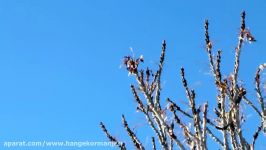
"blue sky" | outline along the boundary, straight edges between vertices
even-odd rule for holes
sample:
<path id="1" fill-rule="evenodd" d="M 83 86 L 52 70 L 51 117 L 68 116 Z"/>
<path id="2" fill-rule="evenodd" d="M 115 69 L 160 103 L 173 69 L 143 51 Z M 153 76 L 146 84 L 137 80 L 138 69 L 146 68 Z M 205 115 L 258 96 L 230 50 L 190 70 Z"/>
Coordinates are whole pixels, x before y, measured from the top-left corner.
<path id="1" fill-rule="evenodd" d="M 125 114 L 130 124 L 136 128 L 137 134 L 144 133 L 141 129 L 147 127 L 144 116 L 135 112 L 136 106 L 128 85 L 134 82 L 133 78 L 128 76 L 124 68 L 120 68 L 123 56 L 131 53 L 129 47 L 133 48 L 135 56 L 144 55 L 145 64 L 140 67 L 150 66 L 154 68 L 157 66 L 160 53 L 162 40 L 167 40 L 167 48 L 165 68 L 162 79 L 162 101 L 167 97 L 186 102 L 185 94 L 180 84 L 179 67 L 185 66 L 187 77 L 192 88 L 196 90 L 198 97 L 198 104 L 208 100 L 210 104 L 214 104 L 216 94 L 213 88 L 213 78 L 208 75 L 208 60 L 204 48 L 204 34 L 203 25 L 205 18 L 209 19 L 210 25 L 210 36 L 213 41 L 215 50 L 222 49 L 222 71 L 228 75 L 232 70 L 232 65 L 240 22 L 240 11 L 245 10 L 247 14 L 247 25 L 258 41 L 253 44 L 245 44 L 243 49 L 240 76 L 247 88 L 249 97 L 256 102 L 253 81 L 254 76 L 257 66 L 266 61 L 266 37 L 266 23 L 265 19 L 266 11 L 266 1 L 249 2 L 240 0 L 215 2 L 211 0 L 191 1 L 133 0 L 135 1 L 115 0 L 110 1 L 104 0 L 59 0 L 55 1 L 49 0 L 41 0 L 37 1 L 31 0 L 18 1 L 12 0 L 2 0 L 0 4 L 0 137 L 0 149 L 4 149 L 2 142 L 7 141 L 23 140 L 34 141 L 42 140 L 53 141 L 107 141 L 99 126 L 99 122 L 103 121 L 113 134 L 120 139 L 128 140 L 121 124 L 121 114 Z M 250 127 L 258 124 L 247 124 L 247 134 L 254 131 L 249 131 Z M 63 149 L 56 147 L 52 149 Z M 90 149 L 97 149 L 95 146 Z"/>

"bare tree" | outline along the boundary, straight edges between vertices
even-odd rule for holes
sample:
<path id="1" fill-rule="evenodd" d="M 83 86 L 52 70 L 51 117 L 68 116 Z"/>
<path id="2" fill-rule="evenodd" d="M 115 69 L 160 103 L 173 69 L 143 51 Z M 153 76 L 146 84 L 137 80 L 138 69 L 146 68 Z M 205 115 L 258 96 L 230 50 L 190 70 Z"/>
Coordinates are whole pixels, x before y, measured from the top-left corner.
<path id="1" fill-rule="evenodd" d="M 253 150 L 259 135 L 262 132 L 266 133 L 266 109 L 265 109 L 260 80 L 261 73 L 266 67 L 266 63 L 260 65 L 255 75 L 255 91 L 257 95 L 259 108 L 253 104 L 254 100 L 251 101 L 246 95 L 246 89 L 239 82 L 238 74 L 240 66 L 240 60 L 241 48 L 245 42 L 252 43 L 256 41 L 254 37 L 246 27 L 245 18 L 245 12 L 241 12 L 241 26 L 237 45 L 235 49 L 235 56 L 233 72 L 229 75 L 222 75 L 220 70 L 221 56 L 221 50 L 217 50 L 216 57 L 213 55 L 212 44 L 209 35 L 209 23 L 207 19 L 205 22 L 205 34 L 206 50 L 209 60 L 210 67 L 214 80 L 217 91 L 217 105 L 213 107 L 216 115 L 215 121 L 208 117 L 208 102 L 198 106 L 195 101 L 196 97 L 195 91 L 189 87 L 185 74 L 185 69 L 181 67 L 180 72 L 182 82 L 189 104 L 191 112 L 187 112 L 183 109 L 175 102 L 167 98 L 168 105 L 167 110 L 173 115 L 174 119 L 172 122 L 166 121 L 165 111 L 161 106 L 161 76 L 165 58 L 166 44 L 163 40 L 162 49 L 158 68 L 154 75 L 149 67 L 145 70 L 139 68 L 139 64 L 144 61 L 143 57 L 135 58 L 128 56 L 124 56 L 124 63 L 129 73 L 136 78 L 137 85 L 131 85 L 130 87 L 137 104 L 137 109 L 145 115 L 148 123 L 154 132 L 155 137 L 151 137 L 152 149 L 156 150 L 156 145 L 160 145 L 159 149 L 173 149 L 175 143 L 181 150 L 188 149 L 204 150 L 208 149 L 207 141 L 208 137 L 223 149 L 227 150 L 231 149 L 236 150 Z M 243 134 L 243 130 L 241 125 L 243 116 L 246 115 L 245 112 L 241 113 L 240 108 L 243 104 L 252 108 L 261 121 L 253 135 L 252 141 L 247 141 Z M 124 114 L 122 117 L 124 127 L 136 149 L 145 149 L 143 145 L 126 121 Z M 113 142 L 121 149 L 126 149 L 125 143 L 119 141 L 109 133 L 103 123 L 100 123 L 103 130 L 109 140 Z M 191 128 L 180 115 L 187 117 L 193 125 Z M 176 128 L 182 131 L 182 134 L 176 132 Z M 142 94 L 145 100 L 140 99 L 140 94 Z"/>

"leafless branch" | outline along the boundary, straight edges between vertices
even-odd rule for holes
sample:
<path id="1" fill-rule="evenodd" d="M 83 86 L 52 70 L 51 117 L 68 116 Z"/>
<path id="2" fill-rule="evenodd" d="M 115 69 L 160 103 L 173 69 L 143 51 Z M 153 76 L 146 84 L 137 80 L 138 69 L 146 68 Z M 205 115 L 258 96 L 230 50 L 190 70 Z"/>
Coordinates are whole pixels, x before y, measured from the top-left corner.
<path id="1" fill-rule="evenodd" d="M 110 141 L 115 143 L 115 145 L 116 145 L 122 150 L 126 150 L 126 148 L 125 143 L 121 142 L 118 141 L 115 137 L 111 136 L 111 135 L 108 131 L 105 126 L 102 122 L 100 122 L 100 126 L 105 134 L 106 134 L 107 137 Z"/>
<path id="2" fill-rule="evenodd" d="M 153 150 L 156 150 L 155 138 L 153 136 L 152 138 L 152 144 Z"/>
<path id="3" fill-rule="evenodd" d="M 126 120 L 123 114 L 122 116 L 122 121 L 125 128 L 127 132 L 130 137 L 136 148 L 136 149 L 143 150 L 145 149 L 142 144 L 136 136 L 134 132 L 130 129 Z"/>
<path id="4" fill-rule="evenodd" d="M 260 85 L 260 79 L 261 73 L 266 67 L 266 63 L 260 65 L 256 73 L 255 80 L 255 88 L 260 106 L 260 110 L 254 101 L 249 100 L 246 96 L 246 88 L 239 82 L 240 56 L 244 42 L 254 43 L 256 40 L 246 26 L 245 20 L 246 16 L 245 12 L 241 13 L 241 25 L 237 45 L 235 49 L 234 66 L 232 74 L 226 75 L 222 74 L 221 69 L 221 65 L 222 49 L 213 53 L 213 45 L 209 35 L 209 23 L 207 19 L 204 24 L 206 51 L 208 56 L 211 72 L 214 78 L 214 82 L 217 92 L 217 97 L 214 109 L 216 117 L 211 119 L 208 112 L 209 108 L 208 103 L 196 105 L 196 95 L 195 91 L 189 88 L 185 73 L 184 68 L 181 68 L 181 73 L 182 84 L 185 90 L 186 96 L 189 102 L 189 108 L 192 112 L 188 112 L 181 108 L 180 105 L 167 98 L 168 107 L 162 108 L 161 96 L 162 98 L 161 78 L 164 65 L 166 46 L 166 42 L 163 40 L 158 70 L 153 71 L 148 66 L 145 70 L 140 68 L 140 64 L 144 62 L 143 56 L 136 58 L 129 56 L 124 56 L 124 64 L 129 74 L 136 78 L 137 85 L 131 85 L 130 87 L 136 103 L 137 103 L 137 110 L 145 116 L 148 123 L 155 135 L 151 141 L 153 150 L 156 150 L 156 144 L 160 145 L 162 150 L 170 150 L 175 148 L 174 143 L 181 150 L 189 149 L 194 150 L 208 150 L 207 139 L 211 138 L 213 142 L 220 145 L 222 149 L 227 150 L 254 150 L 255 144 L 261 131 L 266 132 L 266 112 L 263 94 Z M 254 132 L 252 142 L 251 140 L 250 145 L 244 136 L 242 124 L 246 114 L 240 111 L 243 104 L 250 106 L 261 120 L 261 123 Z M 135 133 L 131 130 L 123 114 L 122 119 L 124 127 L 136 149 L 144 149 L 143 145 L 137 137 Z M 109 140 L 117 145 L 121 149 L 126 149 L 125 144 L 109 134 L 102 121 L 100 125 L 103 131 Z M 175 132 L 179 130 L 182 134 Z M 243 98 L 244 103 L 240 103 Z"/>

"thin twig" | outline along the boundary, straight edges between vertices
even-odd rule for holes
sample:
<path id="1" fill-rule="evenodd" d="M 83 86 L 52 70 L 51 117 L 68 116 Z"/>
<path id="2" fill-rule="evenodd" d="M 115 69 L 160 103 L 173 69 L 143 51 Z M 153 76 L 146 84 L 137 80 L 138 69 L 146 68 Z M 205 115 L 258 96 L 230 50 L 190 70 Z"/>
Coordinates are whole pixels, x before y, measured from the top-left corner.
<path id="1" fill-rule="evenodd" d="M 131 85 L 130 87 L 133 95 L 135 99 L 138 104 L 138 109 L 143 112 L 147 109 L 146 108 L 142 101 L 140 99 L 138 95 L 134 86 L 135 85 Z"/>
<path id="2" fill-rule="evenodd" d="M 203 147 L 201 147 L 205 150 L 207 150 L 207 143 L 206 145 L 207 139 L 206 129 L 207 123 L 207 113 L 208 103 L 206 103 L 205 105 L 204 103 L 203 112 L 203 124 L 202 122 L 203 129 L 201 130 L 203 130 L 202 134 L 203 142 Z"/>
<path id="3" fill-rule="evenodd" d="M 251 150 L 254 150 L 255 144 L 256 141 L 259 135 L 260 131 L 261 131 L 263 126 L 261 124 L 257 129 L 255 133 L 254 132 L 253 137 L 252 144 L 250 146 Z"/>
<path id="4" fill-rule="evenodd" d="M 165 39 L 162 44 L 162 50 L 160 58 L 159 68 L 157 73 L 156 84 L 157 86 L 155 94 L 155 101 L 154 103 L 155 107 L 158 107 L 158 109 L 161 109 L 160 103 L 160 99 L 161 83 L 161 75 L 163 67 L 164 60 L 165 58 L 166 42 Z"/>
<path id="5" fill-rule="evenodd" d="M 258 108 L 253 104 L 251 100 L 250 100 L 245 96 L 242 97 L 244 101 L 254 109 L 261 118 L 262 116 Z"/>
<path id="6" fill-rule="evenodd" d="M 264 99 L 261 92 L 260 83 L 260 74 L 266 67 L 266 63 L 262 64 L 261 64 L 258 69 L 256 73 L 255 82 L 255 88 L 257 95 L 261 108 L 262 121 L 263 127 L 263 131 L 266 135 L 266 111 L 264 103 Z"/>
<path id="7" fill-rule="evenodd" d="M 108 131 L 105 126 L 102 122 L 100 122 L 100 126 L 107 137 L 110 141 L 115 143 L 116 147 L 117 146 L 122 150 L 126 150 L 126 147 L 124 142 L 119 142 L 115 137 L 111 136 L 111 135 Z"/>
<path id="8" fill-rule="evenodd" d="M 199 145 L 196 145 L 202 147 L 203 140 L 202 137 L 202 132 L 200 124 L 200 118 L 195 106 L 195 94 L 194 90 L 192 90 L 190 91 L 188 87 L 187 81 L 185 77 L 185 75 L 184 68 L 181 68 L 181 75 L 183 86 L 185 89 L 189 102 L 190 102 L 190 106 L 192 110 L 193 118 L 194 125 L 196 134 L 200 141 Z"/>
<path id="9" fill-rule="evenodd" d="M 219 81 L 216 75 L 215 70 L 216 70 L 215 67 L 213 60 L 212 49 L 212 42 L 210 41 L 209 32 L 209 24 L 208 20 L 205 20 L 205 26 L 204 24 L 205 32 L 205 36 L 206 50 L 208 54 L 210 65 L 210 69 L 214 76 L 215 80 L 215 81 Z"/>
<path id="10" fill-rule="evenodd" d="M 241 26 L 240 31 L 239 38 L 237 46 L 235 50 L 235 61 L 234 65 L 233 82 L 234 98 L 233 100 L 235 100 L 238 95 L 237 94 L 237 86 L 238 76 L 239 68 L 239 64 L 241 49 L 243 44 L 245 32 L 245 11 L 243 11 L 241 15 Z"/>
<path id="11" fill-rule="evenodd" d="M 122 116 L 122 121 L 125 128 L 127 132 L 130 137 L 132 142 L 133 142 L 135 147 L 140 150 L 145 150 L 145 149 L 142 144 L 138 139 L 135 134 L 129 127 L 127 122 L 123 114 Z"/>
<path id="12" fill-rule="evenodd" d="M 155 138 L 153 136 L 152 138 L 152 146 L 153 150 L 156 150 Z"/>
<path id="13" fill-rule="evenodd" d="M 206 128 L 206 130 L 210 137 L 217 143 L 223 147 L 224 147 L 224 143 L 215 135 L 214 134 L 209 128 Z"/>

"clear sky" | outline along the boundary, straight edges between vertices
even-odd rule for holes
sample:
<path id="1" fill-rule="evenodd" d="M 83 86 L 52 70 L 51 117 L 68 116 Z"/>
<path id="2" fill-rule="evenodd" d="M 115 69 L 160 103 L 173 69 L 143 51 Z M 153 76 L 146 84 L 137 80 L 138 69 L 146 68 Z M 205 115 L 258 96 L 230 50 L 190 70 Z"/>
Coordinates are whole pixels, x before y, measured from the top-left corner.
<path id="1" fill-rule="evenodd" d="M 121 123 L 121 114 L 125 114 L 130 124 L 139 135 L 146 132 L 140 129 L 148 127 L 145 118 L 140 114 L 136 113 L 134 100 L 129 88 L 130 83 L 135 83 L 132 77 L 128 77 L 125 68 L 120 68 L 123 56 L 131 53 L 129 48 L 132 48 L 136 57 L 143 54 L 146 62 L 141 67 L 152 66 L 154 69 L 157 65 L 160 53 L 162 40 L 167 40 L 167 48 L 165 68 L 162 79 L 162 102 L 167 96 L 186 105 L 186 97 L 180 83 L 179 69 L 181 65 L 185 67 L 188 80 L 192 88 L 196 89 L 198 105 L 208 100 L 210 104 L 214 104 L 216 95 L 212 77 L 208 75 L 208 59 L 204 49 L 204 31 L 203 26 L 205 18 L 209 19 L 210 25 L 210 34 L 215 50 L 222 49 L 222 72 L 229 74 L 233 68 L 232 64 L 240 23 L 240 14 L 242 10 L 246 11 L 247 25 L 251 30 L 258 42 L 244 45 L 240 70 L 240 76 L 247 88 L 249 97 L 256 103 L 253 80 L 257 66 L 266 61 L 266 23 L 265 19 L 266 13 L 266 4 L 265 0 L 252 1 L 236 0 L 232 1 L 228 0 L 220 1 L 206 0 L 188 1 L 162 0 L 66 0 L 0 0 L 0 143 L 0 149 L 5 149 L 2 142 L 7 141 L 107 141 L 99 126 L 99 122 L 103 121 L 111 132 L 120 139 L 128 141 Z M 246 124 L 245 134 L 254 132 L 257 122 Z M 59 147 L 51 148 L 44 149 L 72 149 Z M 104 147 L 89 147 L 93 149 L 104 149 Z M 248 118 L 252 119 L 252 110 Z M 145 136 L 142 141 L 147 144 Z M 209 113 L 213 116 L 211 109 Z M 39 149 L 35 147 L 31 149 Z"/>

